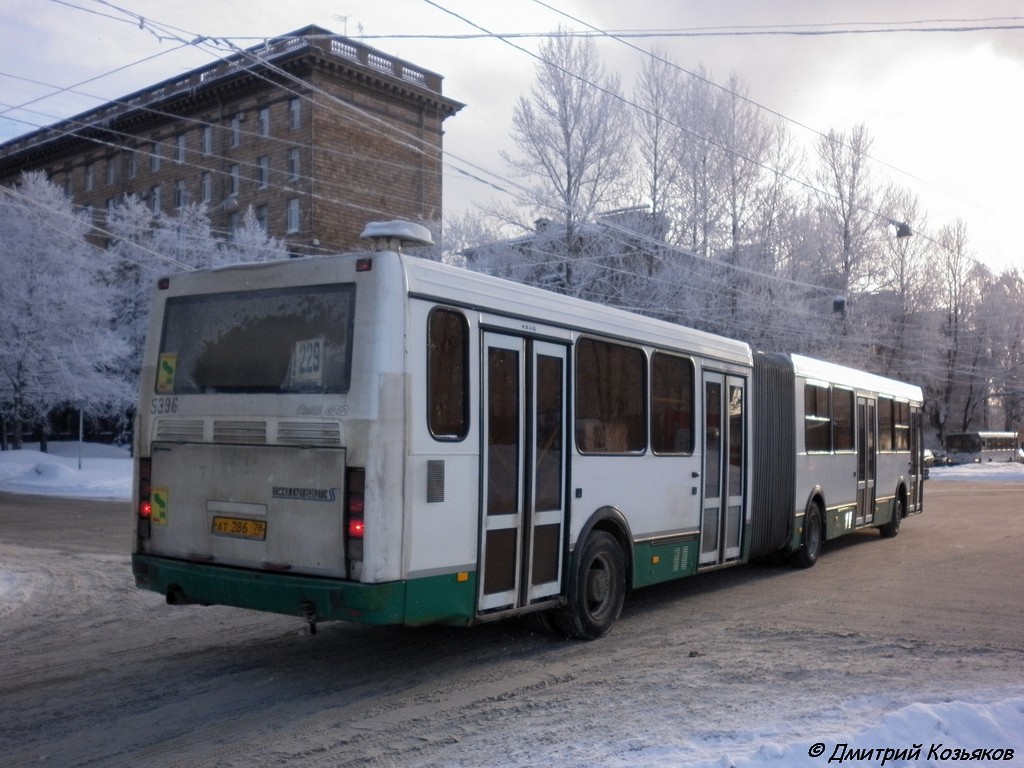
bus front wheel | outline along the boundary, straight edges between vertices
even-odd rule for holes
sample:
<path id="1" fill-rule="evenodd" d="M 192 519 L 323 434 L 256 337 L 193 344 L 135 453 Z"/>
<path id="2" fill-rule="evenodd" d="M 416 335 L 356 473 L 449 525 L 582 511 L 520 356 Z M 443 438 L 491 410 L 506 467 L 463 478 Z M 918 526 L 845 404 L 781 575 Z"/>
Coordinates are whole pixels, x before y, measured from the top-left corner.
<path id="1" fill-rule="evenodd" d="M 905 504 L 899 497 L 895 503 L 893 517 L 890 522 L 880 526 L 879 530 L 882 538 L 894 538 L 899 534 L 905 510 Z"/>
<path id="2" fill-rule="evenodd" d="M 571 577 L 573 581 L 570 592 L 572 596 L 570 604 L 556 612 L 554 616 L 559 629 L 569 637 L 588 640 L 600 638 L 608 632 L 620 615 L 625 596 L 625 559 L 621 548 L 615 537 L 605 531 L 594 531 L 586 540 L 576 559 Z"/>
<path id="3" fill-rule="evenodd" d="M 792 556 L 791 561 L 796 567 L 805 568 L 810 568 L 817 562 L 821 549 L 824 536 L 823 519 L 820 506 L 817 502 L 811 502 L 805 514 L 803 544 Z"/>

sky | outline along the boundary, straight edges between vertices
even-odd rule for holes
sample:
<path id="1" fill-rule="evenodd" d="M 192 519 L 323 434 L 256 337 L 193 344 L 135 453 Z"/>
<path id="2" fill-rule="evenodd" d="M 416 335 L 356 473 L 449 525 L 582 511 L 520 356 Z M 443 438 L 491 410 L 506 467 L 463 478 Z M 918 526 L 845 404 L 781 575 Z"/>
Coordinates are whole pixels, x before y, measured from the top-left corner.
<path id="1" fill-rule="evenodd" d="M 748 87 L 748 97 L 771 112 L 785 116 L 791 136 L 809 152 L 818 134 L 864 124 L 873 140 L 872 155 L 877 178 L 913 190 L 928 218 L 910 225 L 933 239 L 943 225 L 964 220 L 973 256 L 994 269 L 1024 265 L 1017 229 L 1024 165 L 1021 131 L 1024 115 L 1024 8 L 1018 0 L 787 0 L 770 4 L 759 0 L 475 0 L 177 0 L 0 0 L 0 142 L 206 64 L 230 52 L 223 39 L 243 48 L 312 23 L 352 37 L 444 77 L 444 94 L 467 105 L 445 123 L 445 215 L 457 215 L 478 201 L 498 197 L 510 174 L 500 151 L 515 151 L 508 136 L 515 99 L 528 93 L 535 79 L 538 38 L 462 37 L 481 33 L 546 33 L 561 25 L 577 30 L 678 32 L 672 36 L 601 39 L 597 47 L 608 70 L 618 73 L 628 93 L 647 50 L 657 45 L 685 70 L 704 68 L 719 85 L 735 73 Z M 791 34 L 842 30 L 843 34 Z M 956 32 L 973 27 L 1004 28 Z"/>

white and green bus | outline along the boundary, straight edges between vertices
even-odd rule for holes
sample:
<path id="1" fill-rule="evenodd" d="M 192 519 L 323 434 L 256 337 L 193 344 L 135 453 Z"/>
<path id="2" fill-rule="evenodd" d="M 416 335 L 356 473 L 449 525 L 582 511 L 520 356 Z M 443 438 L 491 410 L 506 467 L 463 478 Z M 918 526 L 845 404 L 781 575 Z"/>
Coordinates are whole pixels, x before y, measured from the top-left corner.
<path id="1" fill-rule="evenodd" d="M 529 613 L 570 636 L 591 639 L 606 634 L 618 617 L 627 591 L 780 552 L 804 567 L 815 563 L 823 541 L 868 526 L 894 536 L 906 515 L 922 511 L 921 391 L 913 386 L 793 355 L 756 354 L 747 344 L 406 255 L 400 248 L 430 239 L 424 228 L 402 222 L 370 224 L 364 236 L 377 240 L 376 252 L 291 260 L 177 274 L 159 281 L 151 316 L 137 421 L 133 570 L 137 586 L 163 594 L 170 604 L 221 604 L 300 616 L 310 623 L 333 619 L 376 624 L 471 624 Z"/>
<path id="2" fill-rule="evenodd" d="M 996 461 L 1017 461 L 1020 457 L 1020 442 L 1018 433 L 1013 431 L 963 431 L 946 433 L 944 440 L 944 448 L 946 452 L 946 461 L 950 464 L 986 463 Z"/>

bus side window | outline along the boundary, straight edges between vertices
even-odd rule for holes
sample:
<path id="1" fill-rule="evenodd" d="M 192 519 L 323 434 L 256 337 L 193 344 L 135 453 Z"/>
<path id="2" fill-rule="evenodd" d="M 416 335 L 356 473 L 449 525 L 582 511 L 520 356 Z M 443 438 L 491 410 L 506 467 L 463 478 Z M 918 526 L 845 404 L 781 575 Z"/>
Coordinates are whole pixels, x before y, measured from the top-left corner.
<path id="1" fill-rule="evenodd" d="M 895 449 L 893 434 L 894 434 L 894 401 L 890 398 L 880 397 L 878 401 L 878 433 L 879 435 L 878 446 L 879 451 L 891 451 Z"/>
<path id="2" fill-rule="evenodd" d="M 609 454 L 642 453 L 647 446 L 646 423 L 646 361 L 643 351 L 637 348 L 584 338 L 576 344 L 576 415 L 575 432 L 578 449 L 583 453 Z"/>
<path id="3" fill-rule="evenodd" d="M 826 453 L 831 451 L 831 415 L 830 390 L 828 386 L 806 383 L 805 388 L 805 451 L 810 452 L 822 452 Z"/>
<path id="4" fill-rule="evenodd" d="M 840 388 L 833 388 L 833 448 L 835 452 L 855 450 L 854 405 L 854 391 Z"/>
<path id="5" fill-rule="evenodd" d="M 694 365 L 689 359 L 658 352 L 652 356 L 651 409 L 651 445 L 656 454 L 692 454 L 694 447 Z"/>
<path id="6" fill-rule="evenodd" d="M 901 451 L 905 451 L 910 450 L 911 413 L 909 403 L 903 402 L 897 402 L 894 406 L 894 450 Z"/>
<path id="7" fill-rule="evenodd" d="M 460 440 L 465 438 L 469 429 L 469 378 L 468 374 L 469 332 L 467 320 L 460 312 L 446 309 L 434 309 L 428 318 L 427 345 L 427 411 L 428 425 L 433 438 L 441 440 Z"/>

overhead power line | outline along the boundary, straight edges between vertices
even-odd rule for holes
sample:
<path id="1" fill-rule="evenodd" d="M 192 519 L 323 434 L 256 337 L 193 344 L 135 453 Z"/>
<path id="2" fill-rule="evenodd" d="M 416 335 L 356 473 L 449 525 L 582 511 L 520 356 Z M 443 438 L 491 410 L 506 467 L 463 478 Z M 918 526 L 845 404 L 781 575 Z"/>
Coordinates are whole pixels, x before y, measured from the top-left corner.
<path id="1" fill-rule="evenodd" d="M 543 39 L 574 35 L 578 37 L 598 37 L 611 36 L 622 39 L 661 39 L 707 37 L 802 36 L 806 37 L 906 33 L 963 33 L 993 31 L 1018 31 L 1024 29 L 1024 17 L 1013 16 L 978 19 L 946 19 L 891 22 L 859 22 L 781 25 L 738 25 L 669 29 L 651 29 L 539 31 L 477 32 L 441 34 L 433 33 L 396 33 L 355 35 L 354 39 L 369 40 L 421 39 L 430 40 L 470 40 L 497 37 L 508 39 Z"/>

